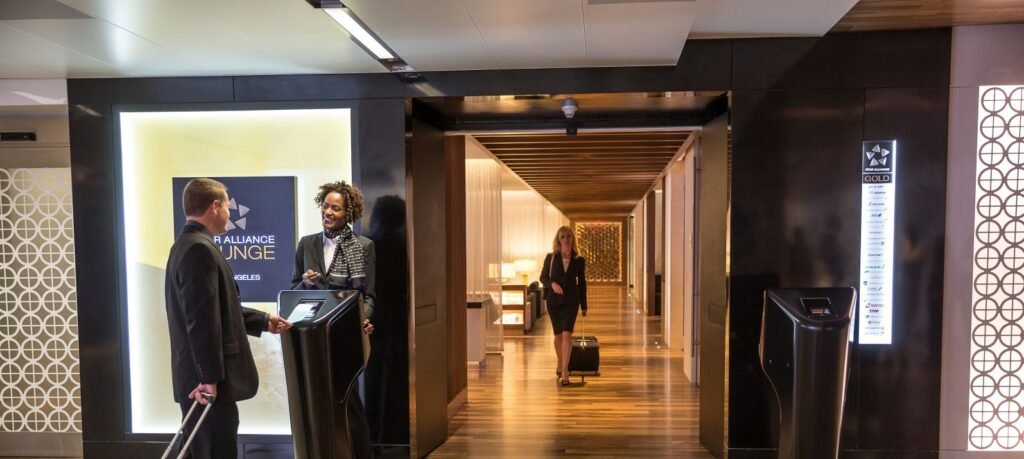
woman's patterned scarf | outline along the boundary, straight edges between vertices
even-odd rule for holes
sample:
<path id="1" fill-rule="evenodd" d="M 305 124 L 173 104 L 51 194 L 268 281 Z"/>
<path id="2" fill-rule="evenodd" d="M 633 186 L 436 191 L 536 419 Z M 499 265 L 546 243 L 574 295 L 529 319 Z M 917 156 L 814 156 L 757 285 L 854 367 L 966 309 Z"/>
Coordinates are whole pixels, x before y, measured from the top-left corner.
<path id="1" fill-rule="evenodd" d="M 357 238 L 347 223 L 337 230 L 324 229 L 324 236 L 335 241 L 337 245 L 328 272 L 328 283 L 333 286 L 355 289 L 361 289 L 366 277 L 362 248 Z"/>

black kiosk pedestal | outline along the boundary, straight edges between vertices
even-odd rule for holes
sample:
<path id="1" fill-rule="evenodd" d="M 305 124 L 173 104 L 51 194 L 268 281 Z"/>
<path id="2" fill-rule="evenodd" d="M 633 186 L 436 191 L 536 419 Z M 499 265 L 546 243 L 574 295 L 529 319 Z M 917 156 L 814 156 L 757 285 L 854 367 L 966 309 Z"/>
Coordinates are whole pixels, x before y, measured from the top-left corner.
<path id="1" fill-rule="evenodd" d="M 355 291 L 333 291 L 298 290 L 280 292 L 278 297 L 279 313 L 293 323 L 294 327 L 281 335 L 295 458 L 349 458 L 353 455 L 345 411 L 350 397 L 357 397 L 355 389 L 357 377 L 364 369 L 369 349 L 367 336 L 362 331 L 363 314 L 360 294 Z"/>
<path id="2" fill-rule="evenodd" d="M 780 409 L 778 457 L 788 459 L 803 459 L 838 458 L 839 438 L 848 374 L 849 337 L 851 319 L 857 295 L 853 288 L 769 289 L 765 293 L 759 353 L 762 367 L 779 401 Z"/>

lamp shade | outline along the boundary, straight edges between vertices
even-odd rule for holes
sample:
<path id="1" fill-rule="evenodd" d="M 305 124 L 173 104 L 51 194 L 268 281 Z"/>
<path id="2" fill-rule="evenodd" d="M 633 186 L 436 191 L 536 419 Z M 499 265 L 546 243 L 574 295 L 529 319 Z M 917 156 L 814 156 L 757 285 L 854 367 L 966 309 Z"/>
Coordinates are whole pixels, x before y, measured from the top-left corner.
<path id="1" fill-rule="evenodd" d="M 533 273 L 536 269 L 537 265 L 536 260 L 532 259 L 520 259 L 514 261 L 515 270 L 521 274 L 526 273 L 526 274 Z"/>
<path id="2" fill-rule="evenodd" d="M 516 274 L 516 269 L 514 263 L 501 263 L 501 278 L 505 280 L 514 278 Z"/>

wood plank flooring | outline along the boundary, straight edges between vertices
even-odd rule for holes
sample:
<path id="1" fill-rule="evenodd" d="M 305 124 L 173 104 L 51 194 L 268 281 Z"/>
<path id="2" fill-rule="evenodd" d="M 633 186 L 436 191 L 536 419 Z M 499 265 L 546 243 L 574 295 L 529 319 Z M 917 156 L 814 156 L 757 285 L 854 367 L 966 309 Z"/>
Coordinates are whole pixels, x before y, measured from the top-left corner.
<path id="1" fill-rule="evenodd" d="M 429 457 L 506 457 L 529 458 L 562 456 L 712 458 L 698 441 L 698 390 L 683 376 L 681 351 L 668 349 L 660 345 L 660 319 L 648 317 L 634 308 L 623 287 L 590 287 L 590 310 L 584 326 L 582 317 L 577 320 L 576 331 L 599 337 L 601 357 L 601 377 L 587 377 L 584 383 L 575 375 L 571 386 L 558 386 L 555 373 L 556 362 L 549 319 L 543 316 L 539 325 L 527 336 L 506 335 L 503 356 L 490 355 L 483 369 L 470 368 L 467 405 L 450 420 L 448 441 L 432 453 Z"/>

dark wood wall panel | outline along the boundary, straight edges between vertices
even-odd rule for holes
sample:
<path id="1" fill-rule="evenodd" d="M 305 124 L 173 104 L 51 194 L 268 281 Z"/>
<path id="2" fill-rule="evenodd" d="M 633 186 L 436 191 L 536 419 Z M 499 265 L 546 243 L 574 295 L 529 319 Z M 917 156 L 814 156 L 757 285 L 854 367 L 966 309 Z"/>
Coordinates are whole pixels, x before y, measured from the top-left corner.
<path id="1" fill-rule="evenodd" d="M 449 274 L 446 270 L 447 250 L 447 217 L 445 147 L 444 133 L 439 129 L 415 117 L 416 109 L 413 104 L 407 155 L 411 231 L 410 238 L 412 274 L 413 311 L 410 334 L 413 340 L 410 358 L 411 380 L 415 381 L 411 388 L 411 452 L 414 457 L 423 457 L 446 440 L 448 428 L 447 420 L 448 310 L 448 283 Z"/>
<path id="2" fill-rule="evenodd" d="M 75 225 L 75 245 L 83 439 L 86 445 L 92 441 L 119 439 L 124 431 L 121 418 L 130 396 L 125 388 L 122 370 L 121 311 L 117 276 L 120 266 L 117 249 L 110 237 L 119 233 L 118 214 L 111 202 L 117 182 L 114 176 L 114 158 L 109 152 L 111 145 L 111 108 L 109 104 L 79 104 L 72 94 L 69 106 L 71 161 L 73 176 L 73 210 Z M 86 260 L 90 261 L 88 269 L 82 269 Z M 88 220 L 91 225 L 77 224 Z"/>
<path id="3" fill-rule="evenodd" d="M 374 444 L 403 445 L 409 443 L 409 369 L 408 365 L 409 345 L 408 336 L 409 314 L 409 269 L 406 212 L 405 143 L 404 101 L 400 99 L 359 100 L 355 114 L 354 133 L 353 180 L 363 193 L 366 212 L 359 228 L 360 232 L 374 241 L 376 255 L 378 286 L 374 319 L 375 329 L 371 337 L 372 356 L 365 369 L 366 411 Z"/>
<path id="4" fill-rule="evenodd" d="M 764 288 L 824 285 L 856 285 L 859 281 L 860 211 L 860 150 L 862 140 L 897 139 L 899 159 L 895 243 L 894 340 L 891 345 L 854 345 L 841 444 L 846 457 L 933 457 L 938 448 L 939 382 L 942 317 L 942 289 L 949 61 L 949 30 L 909 33 L 847 34 L 809 41 L 789 40 L 736 43 L 737 89 L 733 94 L 733 150 L 730 301 L 729 456 L 754 457 L 771 452 L 776 438 L 777 407 L 760 369 L 757 348 Z M 875 74 L 853 67 L 888 69 Z M 762 57 L 770 51 L 775 66 Z"/>
<path id="5" fill-rule="evenodd" d="M 446 136 L 444 161 L 446 172 L 446 201 L 447 226 L 446 237 L 447 242 L 446 261 L 448 304 L 448 351 L 447 356 L 448 378 L 448 403 L 452 402 L 468 385 L 467 363 L 467 313 L 466 292 L 467 288 L 466 265 L 466 200 L 465 163 L 466 141 L 464 136 Z"/>
<path id="6" fill-rule="evenodd" d="M 947 155 L 947 114 L 949 90 L 943 88 L 916 89 L 872 89 L 865 92 L 864 139 L 898 139 L 896 223 L 893 332 L 894 340 L 892 346 L 859 346 L 858 448 L 872 450 L 937 450 L 939 431 L 939 412 L 942 335 Z"/>
<path id="7" fill-rule="evenodd" d="M 761 369 L 758 354 L 764 288 L 810 286 L 838 275 L 837 285 L 856 285 L 859 260 L 860 144 L 863 134 L 863 90 L 846 89 L 821 91 L 734 91 L 730 299 L 729 400 L 729 443 L 731 448 L 773 448 L 776 434 L 777 404 Z M 846 409 L 845 430 L 857 425 L 848 418 L 856 410 Z M 856 365 L 848 393 L 856 394 Z M 841 244 L 826 254 L 821 248 Z M 856 407 L 855 400 L 850 399 L 847 407 Z"/>
<path id="8" fill-rule="evenodd" d="M 647 314 L 651 316 L 656 316 L 660 306 L 655 306 L 656 241 L 656 194 L 652 192 L 647 194 L 645 201 L 645 207 L 644 238 L 645 242 L 644 248 L 645 252 L 643 260 L 645 266 L 641 271 L 641 275 L 644 276 L 644 283 L 646 302 Z"/>
<path id="9" fill-rule="evenodd" d="M 400 80 L 389 74 L 352 74 L 350 75 L 319 75 L 247 76 L 234 78 L 234 99 L 239 101 L 294 100 L 318 100 L 343 98 L 350 99 L 373 98 L 404 98 L 404 89 Z"/>
<path id="10" fill-rule="evenodd" d="M 156 78 L 68 80 L 69 97 L 73 92 L 78 103 L 93 102 L 111 104 L 126 104 L 228 102 L 233 101 L 233 89 L 234 79 L 230 77 L 195 77 L 191 78 Z"/>
<path id="11" fill-rule="evenodd" d="M 725 401 L 730 389 L 727 385 L 726 370 L 726 340 L 730 333 L 726 320 L 728 300 L 726 276 L 726 257 L 728 190 L 726 185 L 728 170 L 728 117 L 723 115 L 704 126 L 697 166 L 700 175 L 697 184 L 698 203 L 696 237 L 699 242 L 695 257 L 698 268 L 699 303 L 695 305 L 699 322 L 699 338 L 701 353 L 699 360 L 700 402 L 700 443 L 718 457 L 724 457 L 727 437 L 726 429 L 728 414 Z"/>
<path id="12" fill-rule="evenodd" d="M 942 30 L 882 32 L 866 34 L 842 34 L 828 35 L 820 39 L 788 38 L 736 40 L 734 47 L 733 81 L 730 87 L 735 90 L 772 89 L 931 87 L 948 87 L 951 37 L 950 30 Z"/>

